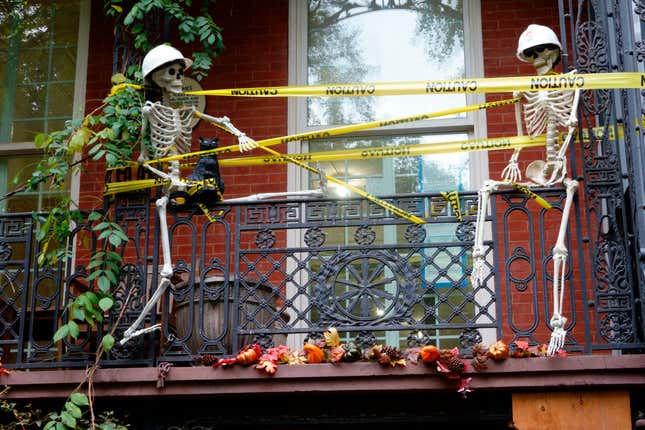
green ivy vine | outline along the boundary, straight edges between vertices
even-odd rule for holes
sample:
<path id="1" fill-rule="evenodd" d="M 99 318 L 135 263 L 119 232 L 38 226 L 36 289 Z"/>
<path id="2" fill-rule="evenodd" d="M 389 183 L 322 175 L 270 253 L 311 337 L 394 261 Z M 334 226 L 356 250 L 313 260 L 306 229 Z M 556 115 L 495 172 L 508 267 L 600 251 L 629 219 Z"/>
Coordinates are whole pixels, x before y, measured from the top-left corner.
<path id="1" fill-rule="evenodd" d="M 34 144 L 42 151 L 42 158 L 27 180 L 3 198 L 22 191 L 37 191 L 42 185 L 61 192 L 55 206 L 47 213 L 34 213 L 33 217 L 37 228 L 36 238 L 41 245 L 37 259 L 41 267 L 56 265 L 69 260 L 72 250 L 70 243 L 74 229 L 81 225 L 89 225 L 99 244 L 97 251 L 90 257 L 87 265 L 89 289 L 75 298 L 67 307 L 68 321 L 61 325 L 54 335 L 54 342 L 68 338 L 77 339 L 80 333 L 79 323 L 87 323 L 94 328 L 114 306 L 115 300 L 112 293 L 117 285 L 122 259 L 118 250 L 127 243 L 128 237 L 118 224 L 112 220 L 109 210 L 81 210 L 68 194 L 71 177 L 80 173 L 89 163 L 100 162 L 107 168 L 126 167 L 146 136 L 141 137 L 141 111 L 144 101 L 143 92 L 135 86 L 143 84 L 139 66 L 132 66 L 113 77 L 111 84 L 120 90 L 111 92 L 96 109 L 80 120 L 67 121 L 64 129 L 35 136 Z M 114 20 L 115 33 L 122 32 L 131 36 L 133 50 L 143 54 L 161 41 L 155 39 L 163 32 L 150 27 L 146 17 L 156 14 L 162 17 L 181 41 L 198 48 L 191 53 L 193 59 L 192 74 L 198 79 L 204 78 L 211 66 L 212 60 L 223 48 L 221 31 L 208 12 L 209 1 L 205 0 L 196 5 L 190 0 L 104 0 L 103 13 Z M 114 331 L 120 320 L 119 315 L 110 331 L 104 335 L 96 352 L 94 365 L 88 369 L 85 378 L 66 400 L 61 411 L 38 416 L 32 411 L 19 411 L 16 405 L 5 401 L 0 402 L 0 411 L 9 412 L 14 418 L 14 428 L 28 428 L 23 420 L 31 420 L 29 424 L 45 430 L 60 430 L 96 428 L 104 430 L 122 430 L 128 427 L 116 420 L 111 412 L 95 417 L 92 402 L 92 378 L 102 356 L 115 345 Z M 86 385 L 87 395 L 80 390 Z"/>

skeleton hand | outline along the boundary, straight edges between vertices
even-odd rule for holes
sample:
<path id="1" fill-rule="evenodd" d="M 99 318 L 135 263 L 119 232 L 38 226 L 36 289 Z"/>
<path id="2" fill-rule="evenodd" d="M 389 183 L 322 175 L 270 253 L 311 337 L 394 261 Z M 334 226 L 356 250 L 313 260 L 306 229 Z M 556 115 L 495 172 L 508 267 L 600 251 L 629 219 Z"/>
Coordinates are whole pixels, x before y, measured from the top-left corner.
<path id="1" fill-rule="evenodd" d="M 138 161 L 139 164 L 143 164 L 149 160 L 149 158 L 146 152 L 144 151 L 142 151 L 139 156 L 137 161 Z"/>
<path id="2" fill-rule="evenodd" d="M 259 146 L 256 141 L 251 138 L 250 138 L 243 133 L 242 133 L 238 136 L 239 150 L 240 152 L 244 152 L 249 151 L 258 147 Z"/>
<path id="3" fill-rule="evenodd" d="M 507 165 L 502 172 L 502 180 L 508 182 L 517 182 L 521 181 L 522 177 L 521 172 L 519 168 L 518 163 L 519 152 L 515 151 L 512 156 Z"/>

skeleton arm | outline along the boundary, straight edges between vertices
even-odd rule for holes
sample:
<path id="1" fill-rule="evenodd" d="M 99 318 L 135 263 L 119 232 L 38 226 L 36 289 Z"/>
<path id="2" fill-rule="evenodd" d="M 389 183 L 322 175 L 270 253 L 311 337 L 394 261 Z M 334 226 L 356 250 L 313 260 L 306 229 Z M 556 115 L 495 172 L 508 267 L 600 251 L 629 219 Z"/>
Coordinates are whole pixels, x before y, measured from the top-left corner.
<path id="1" fill-rule="evenodd" d="M 199 117 L 207 120 L 218 126 L 228 132 L 234 135 L 238 138 L 239 148 L 240 152 L 248 151 L 258 147 L 257 143 L 252 139 L 246 136 L 246 134 L 240 131 L 231 123 L 229 118 L 225 116 L 218 118 L 212 116 L 198 111 L 194 110 L 195 114 Z"/>
<path id="2" fill-rule="evenodd" d="M 522 177 L 518 164 L 519 153 L 521 152 L 521 148 L 517 147 L 514 151 L 507 165 L 502 172 L 502 180 L 510 182 L 516 182 L 521 181 Z M 515 117 L 517 129 L 517 136 L 523 136 L 521 108 L 519 101 L 515 103 Z M 512 96 L 516 97 L 520 96 L 521 92 L 514 92 Z"/>
<path id="3" fill-rule="evenodd" d="M 146 102 L 142 109 L 142 123 L 140 139 L 141 144 L 140 149 L 140 154 L 137 161 L 141 164 L 145 163 L 149 159 L 146 146 L 145 146 L 143 137 L 149 125 L 148 122 L 149 122 L 148 117 L 150 114 L 152 108 L 150 104 Z"/>
<path id="4" fill-rule="evenodd" d="M 568 128 L 568 132 L 566 137 L 558 153 L 558 159 L 564 159 L 565 154 L 572 139 L 578 123 L 577 113 L 580 95 L 580 90 L 575 90 L 575 91 L 570 113 L 569 118 L 565 123 Z"/>

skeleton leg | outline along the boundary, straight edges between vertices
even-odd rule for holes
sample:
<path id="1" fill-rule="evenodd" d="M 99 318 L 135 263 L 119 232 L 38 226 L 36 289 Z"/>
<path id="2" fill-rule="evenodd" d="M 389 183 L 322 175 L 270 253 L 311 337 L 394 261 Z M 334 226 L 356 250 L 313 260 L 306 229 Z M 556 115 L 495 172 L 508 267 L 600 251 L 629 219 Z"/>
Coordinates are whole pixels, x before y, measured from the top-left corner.
<path id="1" fill-rule="evenodd" d="M 169 200 L 168 196 L 164 196 L 156 201 L 156 207 L 160 222 L 161 240 L 162 245 L 163 265 L 160 273 L 161 279 L 159 284 L 153 296 L 149 299 L 141 312 L 135 321 L 124 333 L 120 344 L 123 345 L 132 338 L 140 335 L 160 328 L 161 324 L 156 324 L 150 327 L 136 330 L 143 322 L 146 316 L 157 303 L 160 299 L 171 282 L 172 270 L 169 235 L 166 216 L 167 214 L 166 208 Z"/>
<path id="2" fill-rule="evenodd" d="M 568 251 L 565 245 L 565 237 L 567 229 L 569 215 L 572 204 L 573 197 L 578 187 L 578 182 L 569 178 L 565 178 L 564 183 L 566 190 L 566 200 L 562 215 L 557 241 L 553 249 L 553 260 L 554 264 L 553 283 L 553 314 L 550 320 L 550 324 L 553 330 L 547 350 L 547 355 L 553 355 L 559 351 L 564 345 L 566 338 L 566 333 L 565 326 L 568 320 L 562 314 L 562 309 L 564 294 L 564 281 L 566 270 L 566 262 Z"/>
<path id="3" fill-rule="evenodd" d="M 473 260 L 473 265 L 471 279 L 473 286 L 477 286 L 483 281 L 485 264 L 484 265 L 485 255 L 483 244 L 484 236 L 484 227 L 488 202 L 492 191 L 498 188 L 499 182 L 489 180 L 484 182 L 484 184 L 478 194 L 478 207 L 476 224 L 475 229 L 475 236 L 472 254 Z"/>

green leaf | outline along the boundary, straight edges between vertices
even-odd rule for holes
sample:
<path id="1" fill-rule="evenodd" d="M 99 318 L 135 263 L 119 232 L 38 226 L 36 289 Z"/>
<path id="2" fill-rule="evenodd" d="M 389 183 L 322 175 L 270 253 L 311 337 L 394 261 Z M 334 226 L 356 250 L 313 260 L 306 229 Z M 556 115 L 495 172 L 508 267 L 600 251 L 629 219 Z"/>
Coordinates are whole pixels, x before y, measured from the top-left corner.
<path id="1" fill-rule="evenodd" d="M 97 238 L 97 240 L 103 240 L 105 239 L 112 234 L 112 231 L 106 229 L 101 232 Z"/>
<path id="2" fill-rule="evenodd" d="M 104 274 L 109 280 L 110 280 L 111 284 L 117 284 L 117 280 L 116 276 L 114 272 L 109 270 L 106 270 Z"/>
<path id="3" fill-rule="evenodd" d="M 53 339 L 54 343 L 68 336 L 69 332 L 69 327 L 67 324 L 63 324 L 55 333 Z"/>
<path id="4" fill-rule="evenodd" d="M 87 397 L 84 393 L 79 392 L 75 392 L 70 395 L 70 399 L 75 405 L 82 406 L 87 406 L 89 405 L 89 401 Z"/>
<path id="5" fill-rule="evenodd" d="M 108 297 L 103 297 L 99 302 L 99 306 L 103 311 L 107 311 L 112 308 L 114 304 L 114 300 L 112 298 Z"/>
<path id="6" fill-rule="evenodd" d="M 69 329 L 69 334 L 73 337 L 71 338 L 77 339 L 80 331 L 77 323 L 72 320 L 70 321 L 69 321 L 67 325 Z"/>
<path id="7" fill-rule="evenodd" d="M 84 315 L 83 310 L 77 307 L 72 307 L 72 314 L 73 318 L 77 320 L 82 321 L 84 320 Z"/>
<path id="8" fill-rule="evenodd" d="M 34 144 L 36 148 L 40 148 L 43 146 L 45 139 L 45 134 L 43 133 L 39 133 L 35 136 L 34 140 Z"/>
<path id="9" fill-rule="evenodd" d="M 88 216 L 88 221 L 96 221 L 102 218 L 103 215 L 99 212 L 95 211 L 92 211 Z"/>
<path id="10" fill-rule="evenodd" d="M 109 279 L 105 276 L 100 276 L 97 281 L 99 289 L 104 292 L 108 292 L 110 289 L 111 284 Z"/>
<path id="11" fill-rule="evenodd" d="M 77 298 L 79 304 L 83 307 L 87 309 L 89 309 L 93 308 L 93 304 L 89 297 L 85 294 L 83 294 Z"/>
<path id="12" fill-rule="evenodd" d="M 81 418 L 82 414 L 81 410 L 78 406 L 71 402 L 66 402 L 65 405 L 66 410 L 75 418 Z"/>
<path id="13" fill-rule="evenodd" d="M 105 351 L 107 351 L 111 350 L 114 345 L 115 341 L 114 337 L 110 334 L 106 334 L 103 338 L 102 340 L 102 344 Z"/>
<path id="14" fill-rule="evenodd" d="M 89 274 L 86 278 L 88 281 L 92 281 L 93 280 L 102 274 L 103 271 L 102 270 L 98 270 Z"/>
<path id="15" fill-rule="evenodd" d="M 85 291 L 85 296 L 89 299 L 92 304 L 93 305 L 97 304 L 99 300 L 98 296 L 93 292 L 91 291 L 87 291 L 86 293 Z"/>
<path id="16" fill-rule="evenodd" d="M 124 74 L 120 73 L 116 73 L 111 77 L 111 81 L 113 85 L 117 85 L 125 82 L 126 80 L 126 78 Z"/>
<path id="17" fill-rule="evenodd" d="M 61 419 L 64 424 L 69 427 L 73 429 L 76 427 L 76 420 L 69 412 L 65 411 L 64 410 L 61 414 Z"/>
<path id="18" fill-rule="evenodd" d="M 56 430 L 68 430 L 66 426 L 61 422 L 56 422 L 55 427 Z"/>
<path id="19" fill-rule="evenodd" d="M 53 428 L 56 424 L 56 421 L 48 421 L 45 425 L 43 429 L 44 430 L 49 430 Z"/>
<path id="20" fill-rule="evenodd" d="M 109 243 L 116 247 L 120 246 L 122 243 L 122 239 L 117 235 L 111 234 L 109 237 Z"/>
<path id="21" fill-rule="evenodd" d="M 95 231 L 103 230 L 109 227 L 110 225 L 110 223 L 104 221 L 94 226 L 93 229 Z"/>

